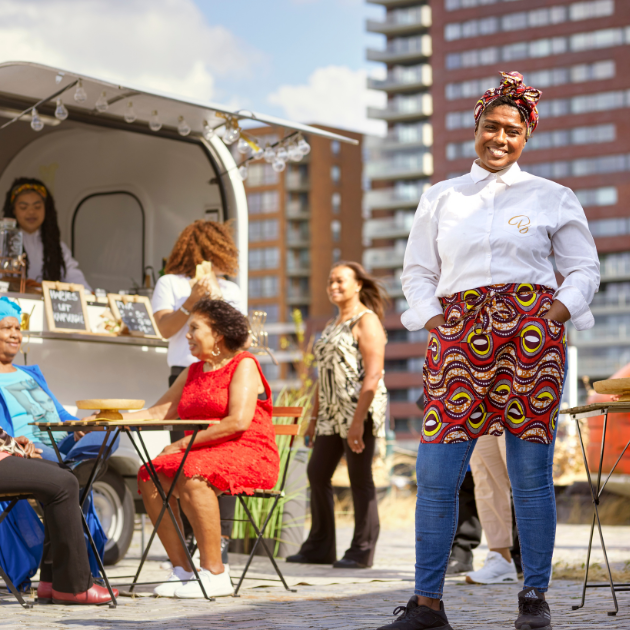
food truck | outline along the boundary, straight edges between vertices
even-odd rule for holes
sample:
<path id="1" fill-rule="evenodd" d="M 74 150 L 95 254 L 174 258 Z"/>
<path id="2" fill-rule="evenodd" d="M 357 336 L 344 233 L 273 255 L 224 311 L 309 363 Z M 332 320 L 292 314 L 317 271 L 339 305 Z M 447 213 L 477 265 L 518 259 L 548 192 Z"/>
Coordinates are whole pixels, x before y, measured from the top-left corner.
<path id="1" fill-rule="evenodd" d="M 75 400 L 93 398 L 144 399 L 149 406 L 165 391 L 169 373 L 166 361 L 167 342 L 150 330 L 133 335 L 108 334 L 102 330 L 102 315 L 108 305 L 106 294 L 146 294 L 183 227 L 198 219 L 233 220 L 240 259 L 237 282 L 247 298 L 247 202 L 242 175 L 229 147 L 249 125 L 271 125 L 283 127 L 293 150 L 303 134 L 317 135 L 344 142 L 356 142 L 337 134 L 247 111 L 139 89 L 43 65 L 25 62 L 0 63 L 0 195 L 2 199 L 17 176 L 35 177 L 45 182 L 55 199 L 61 235 L 92 287 L 104 290 L 103 296 L 85 295 L 85 329 L 52 320 L 41 292 L 15 293 L 15 284 L 0 284 L 7 296 L 16 298 L 30 318 L 24 320 L 23 362 L 40 366 L 53 393 L 71 413 L 76 413 Z M 112 563 L 124 556 L 133 534 L 138 460 L 131 445 L 123 441 L 111 461 L 106 475 L 95 484 L 95 503 L 108 538 L 105 561 Z M 153 433 L 149 439 L 151 455 L 156 455 L 169 439 L 166 433 Z M 252 146 L 253 158 L 262 158 L 263 147 Z"/>

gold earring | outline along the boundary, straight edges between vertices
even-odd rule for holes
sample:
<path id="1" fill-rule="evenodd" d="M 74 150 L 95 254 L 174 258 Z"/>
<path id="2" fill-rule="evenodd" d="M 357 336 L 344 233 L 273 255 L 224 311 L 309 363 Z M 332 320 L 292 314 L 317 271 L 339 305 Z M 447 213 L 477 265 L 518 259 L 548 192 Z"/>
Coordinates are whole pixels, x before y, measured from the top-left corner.
<path id="1" fill-rule="evenodd" d="M 216 353 L 215 350 L 214 350 L 210 352 L 211 356 L 216 357 L 220 356 L 221 352 L 220 349 L 216 348 Z"/>

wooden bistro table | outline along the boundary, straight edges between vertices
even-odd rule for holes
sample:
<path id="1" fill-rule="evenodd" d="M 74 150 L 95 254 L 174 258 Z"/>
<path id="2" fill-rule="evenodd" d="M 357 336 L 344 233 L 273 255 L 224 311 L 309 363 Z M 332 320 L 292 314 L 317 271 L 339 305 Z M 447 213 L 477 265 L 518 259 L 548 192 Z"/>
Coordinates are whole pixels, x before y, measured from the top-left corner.
<path id="1" fill-rule="evenodd" d="M 194 581 L 198 582 L 205 598 L 209 601 L 215 601 L 207 595 L 199 576 L 184 538 L 170 505 L 170 500 L 177 482 L 198 432 L 217 422 L 206 420 L 185 420 L 123 419 L 119 409 L 141 409 L 144 405 L 144 401 L 117 400 L 100 400 L 76 401 L 79 409 L 93 409 L 99 411 L 96 418 L 54 423 L 32 423 L 37 427 L 48 432 L 60 462 L 64 463 L 52 435 L 53 432 L 104 431 L 106 435 L 89 477 L 81 499 L 81 508 L 89 494 L 100 468 L 110 455 L 113 444 L 121 433 L 126 434 L 129 438 L 162 499 L 163 505 L 136 572 L 135 576 L 121 576 L 121 579 L 134 577 L 132 581 L 114 586 L 130 586 L 129 592 L 133 593 L 134 588 L 139 585 L 159 584 L 163 582 L 138 582 L 139 577 L 160 524 L 166 511 L 171 518 L 194 574 Z M 168 494 L 164 491 L 142 436 L 143 431 L 171 431 L 175 429 L 192 431 L 193 435 L 185 451 Z M 103 579 L 109 591 L 114 607 L 116 603 L 110 584 L 81 510 L 85 529 L 98 562 Z"/>
<path id="2" fill-rule="evenodd" d="M 568 414 L 575 421 L 593 504 L 593 517 L 591 525 L 581 603 L 572 607 L 573 611 L 585 605 L 586 588 L 610 588 L 614 604 L 615 610 L 608 612 L 608 616 L 615 616 L 619 610 L 615 591 L 630 591 L 630 583 L 614 583 L 607 554 L 599 514 L 599 507 L 603 491 L 610 478 L 630 444 L 630 439 L 625 446 L 604 481 L 602 483 L 602 470 L 606 441 L 607 428 L 610 414 L 619 413 L 630 413 L 630 401 L 618 402 L 607 401 L 561 410 L 559 414 Z M 580 424 L 581 420 L 602 415 L 604 416 L 598 468 L 593 470 L 589 465 Z M 589 567 L 595 524 L 597 524 L 598 531 L 607 571 L 609 578 L 609 583 L 588 583 Z"/>

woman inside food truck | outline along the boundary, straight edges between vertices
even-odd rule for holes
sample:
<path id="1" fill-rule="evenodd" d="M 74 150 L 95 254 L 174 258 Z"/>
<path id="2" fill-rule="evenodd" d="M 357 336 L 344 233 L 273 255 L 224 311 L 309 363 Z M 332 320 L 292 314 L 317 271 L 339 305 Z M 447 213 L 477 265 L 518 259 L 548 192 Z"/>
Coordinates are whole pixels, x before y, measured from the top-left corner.
<path id="1" fill-rule="evenodd" d="M 11 187 L 7 192 L 3 212 L 4 218 L 15 218 L 23 234 L 23 242 L 27 260 L 27 279 L 40 284 L 44 280 L 82 284 L 88 292 L 92 290 L 66 244 L 61 241 L 54 200 L 49 190 L 42 181 L 32 178 L 21 177 L 15 179 Z"/>

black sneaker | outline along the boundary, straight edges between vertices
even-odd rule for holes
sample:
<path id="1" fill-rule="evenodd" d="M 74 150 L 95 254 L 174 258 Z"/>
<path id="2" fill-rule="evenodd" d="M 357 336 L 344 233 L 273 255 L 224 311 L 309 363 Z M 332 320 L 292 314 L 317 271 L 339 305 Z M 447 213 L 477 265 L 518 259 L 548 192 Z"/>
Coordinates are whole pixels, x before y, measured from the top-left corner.
<path id="1" fill-rule="evenodd" d="M 443 601 L 440 602 L 440 611 L 435 611 L 426 606 L 418 604 L 415 595 L 409 601 L 407 606 L 399 606 L 393 612 L 394 616 L 402 613 L 393 623 L 382 626 L 377 630 L 453 630 L 448 621 L 445 613 Z"/>
<path id="2" fill-rule="evenodd" d="M 473 563 L 465 563 L 453 558 L 451 558 L 448 563 L 446 573 L 446 575 L 455 575 L 459 574 L 466 573 L 473 571 Z"/>
<path id="3" fill-rule="evenodd" d="M 548 604 L 544 598 L 544 594 L 532 587 L 519 592 L 518 599 L 519 614 L 514 627 L 518 630 L 551 630 L 551 616 Z"/>

